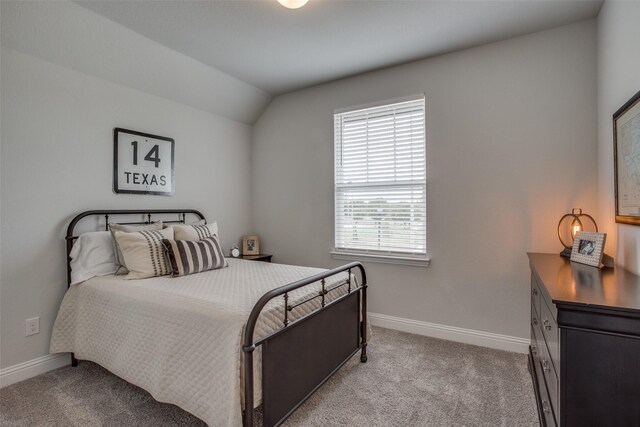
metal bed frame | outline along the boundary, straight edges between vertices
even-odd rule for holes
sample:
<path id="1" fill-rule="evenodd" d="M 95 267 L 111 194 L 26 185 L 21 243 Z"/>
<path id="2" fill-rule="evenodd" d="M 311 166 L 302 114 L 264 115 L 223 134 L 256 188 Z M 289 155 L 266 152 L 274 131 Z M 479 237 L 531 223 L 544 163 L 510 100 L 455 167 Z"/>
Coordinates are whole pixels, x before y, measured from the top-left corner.
<path id="1" fill-rule="evenodd" d="M 243 426 L 249 427 L 254 425 L 254 377 L 253 354 L 258 347 L 262 347 L 262 401 L 264 426 L 278 426 L 301 405 L 354 355 L 359 351 L 361 363 L 367 362 L 367 286 L 366 273 L 361 262 L 352 262 L 337 268 L 273 289 L 262 296 L 251 311 L 245 328 L 242 346 L 244 357 L 244 382 L 245 410 L 243 414 Z M 153 216 L 179 215 L 177 220 L 163 220 L 164 223 L 186 223 L 186 215 L 194 215 L 206 221 L 203 213 L 192 209 L 161 209 L 157 210 L 93 210 L 80 213 L 69 224 L 66 237 L 67 247 L 67 269 L 68 287 L 71 282 L 70 252 L 77 237 L 74 233 L 75 226 L 86 217 L 104 217 L 107 231 L 110 216 L 123 215 L 145 217 L 142 221 L 125 222 L 120 224 L 150 224 Z M 264 308 L 272 299 L 283 298 L 283 327 L 265 337 L 255 340 L 254 334 L 259 315 Z M 289 292 L 318 282 L 322 285 L 320 291 L 295 304 L 289 302 Z M 320 298 L 320 308 L 296 319 L 290 319 L 290 314 L 296 307 Z M 347 279 L 327 287 L 325 279 L 347 271 Z M 344 286 L 348 287 L 346 293 L 328 302 L 327 295 Z M 361 279 L 359 283 L 352 279 L 354 269 L 359 270 Z M 78 361 L 72 352 L 72 366 L 78 366 Z"/>

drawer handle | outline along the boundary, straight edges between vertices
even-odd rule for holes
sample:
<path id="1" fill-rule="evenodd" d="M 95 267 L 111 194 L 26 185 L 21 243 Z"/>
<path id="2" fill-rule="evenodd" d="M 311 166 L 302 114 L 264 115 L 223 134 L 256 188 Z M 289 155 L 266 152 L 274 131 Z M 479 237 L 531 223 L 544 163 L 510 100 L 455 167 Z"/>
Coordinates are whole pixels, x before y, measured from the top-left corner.
<path id="1" fill-rule="evenodd" d="M 550 322 L 546 317 L 543 321 L 544 326 L 546 330 L 551 331 L 552 327 Z"/>
<path id="2" fill-rule="evenodd" d="M 542 401 L 543 411 L 545 414 L 549 414 L 550 410 L 549 411 L 548 403 L 547 401 L 543 399 Z"/>
<path id="3" fill-rule="evenodd" d="M 532 346 L 532 353 L 533 355 L 537 355 L 537 351 L 536 346 Z"/>
<path id="4" fill-rule="evenodd" d="M 538 294 L 538 292 L 536 288 L 532 289 L 532 294 L 533 296 L 537 296 Z"/>
<path id="5" fill-rule="evenodd" d="M 532 320 L 532 325 L 534 326 L 538 325 L 538 323 L 537 318 L 533 317 Z"/>
<path id="6" fill-rule="evenodd" d="M 542 362 L 544 372 L 548 373 L 549 371 L 550 373 L 549 363 L 545 358 Z"/>

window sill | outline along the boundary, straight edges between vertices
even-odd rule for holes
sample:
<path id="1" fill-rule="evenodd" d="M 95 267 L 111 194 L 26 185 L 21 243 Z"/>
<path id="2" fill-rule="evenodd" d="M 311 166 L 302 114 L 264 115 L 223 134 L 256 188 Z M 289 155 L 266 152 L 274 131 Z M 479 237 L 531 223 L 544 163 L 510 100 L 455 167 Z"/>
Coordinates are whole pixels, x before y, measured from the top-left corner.
<path id="1" fill-rule="evenodd" d="M 430 267 L 431 258 L 423 258 L 407 257 L 387 255 L 377 255 L 353 252 L 331 251 L 330 253 L 333 259 L 350 260 L 379 263 L 425 267 Z"/>

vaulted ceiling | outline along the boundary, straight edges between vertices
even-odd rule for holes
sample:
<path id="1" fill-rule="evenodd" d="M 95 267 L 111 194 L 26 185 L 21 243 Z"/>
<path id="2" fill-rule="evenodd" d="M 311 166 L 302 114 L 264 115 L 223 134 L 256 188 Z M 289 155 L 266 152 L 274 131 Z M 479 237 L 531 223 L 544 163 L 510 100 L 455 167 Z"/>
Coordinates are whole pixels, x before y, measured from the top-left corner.
<path id="1" fill-rule="evenodd" d="M 310 0 L 302 9 L 288 10 L 273 0 L 187 1 L 85 0 L 75 1 L 16 1 L 0 0 L 1 42 L 2 46 L 96 77 L 248 124 L 254 123 L 275 95 L 361 73 L 595 17 L 602 4 L 601 0 L 420 1 L 363 0 L 357 1 Z"/>
<path id="2" fill-rule="evenodd" d="M 303 8 L 295 10 L 286 9 L 273 0 L 249 1 L 152 1 L 84 0 L 77 3 L 148 38 L 272 94 L 278 94 L 368 71 L 546 29 L 595 17 L 603 1 L 558 0 L 476 1 L 342 1 L 312 0 Z"/>

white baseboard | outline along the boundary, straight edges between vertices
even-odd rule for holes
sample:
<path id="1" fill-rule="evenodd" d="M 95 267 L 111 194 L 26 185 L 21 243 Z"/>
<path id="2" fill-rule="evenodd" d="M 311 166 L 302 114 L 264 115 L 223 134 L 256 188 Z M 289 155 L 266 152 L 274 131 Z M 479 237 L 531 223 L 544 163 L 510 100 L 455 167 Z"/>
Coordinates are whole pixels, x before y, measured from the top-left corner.
<path id="1" fill-rule="evenodd" d="M 374 313 L 368 313 L 368 317 L 372 325 L 405 332 L 442 339 L 470 344 L 519 353 L 528 353 L 529 340 L 522 338 L 432 323 Z M 25 362 L 5 368 L 0 370 L 0 388 L 4 387 L 70 364 L 70 354 L 66 353 L 50 354 Z"/>
<path id="2" fill-rule="evenodd" d="M 50 354 L 18 364 L 5 368 L 0 370 L 0 388 L 8 386 L 15 383 L 44 373 L 71 364 L 70 353 L 60 353 L 58 354 Z"/>
<path id="3" fill-rule="evenodd" d="M 470 344 L 518 353 L 528 353 L 528 348 L 530 340 L 522 338 L 480 331 L 432 323 L 397 317 L 375 313 L 367 313 L 371 325 L 431 337 L 452 341 Z"/>

